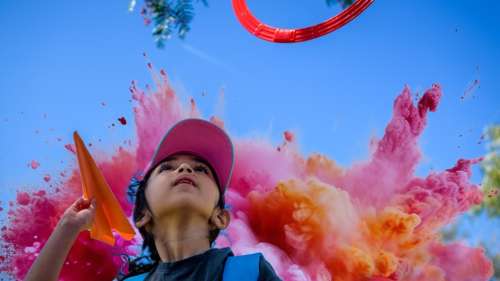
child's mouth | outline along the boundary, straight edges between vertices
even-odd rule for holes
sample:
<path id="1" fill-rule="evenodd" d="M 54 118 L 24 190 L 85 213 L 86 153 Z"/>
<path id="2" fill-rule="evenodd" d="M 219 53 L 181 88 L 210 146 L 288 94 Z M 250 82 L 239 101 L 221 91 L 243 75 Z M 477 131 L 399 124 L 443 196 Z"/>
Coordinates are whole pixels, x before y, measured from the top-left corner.
<path id="1" fill-rule="evenodd" d="M 194 181 L 187 177 L 182 177 L 178 179 L 174 182 L 174 186 L 176 186 L 183 183 L 191 185 L 195 187 L 196 187 L 196 185 Z"/>

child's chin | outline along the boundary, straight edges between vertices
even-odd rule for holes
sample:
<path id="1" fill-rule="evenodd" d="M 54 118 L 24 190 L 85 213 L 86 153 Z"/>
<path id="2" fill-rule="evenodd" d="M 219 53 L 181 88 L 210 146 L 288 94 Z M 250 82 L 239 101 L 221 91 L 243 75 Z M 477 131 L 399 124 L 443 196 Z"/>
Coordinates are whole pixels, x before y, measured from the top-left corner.
<path id="1" fill-rule="evenodd" d="M 170 208 L 177 209 L 185 211 L 192 209 L 193 211 L 204 207 L 202 206 L 206 205 L 206 199 L 200 198 L 200 194 L 197 194 L 189 192 L 181 192 L 174 194 L 175 198 L 170 198 L 169 202 L 167 204 Z"/>

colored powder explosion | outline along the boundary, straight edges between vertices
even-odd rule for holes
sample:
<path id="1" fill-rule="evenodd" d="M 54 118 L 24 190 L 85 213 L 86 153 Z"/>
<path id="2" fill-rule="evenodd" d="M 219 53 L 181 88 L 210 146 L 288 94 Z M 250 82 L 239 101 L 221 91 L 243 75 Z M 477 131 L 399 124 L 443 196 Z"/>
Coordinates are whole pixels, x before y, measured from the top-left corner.
<path id="1" fill-rule="evenodd" d="M 422 95 L 417 105 L 413 104 L 409 88 L 405 88 L 394 102 L 393 115 L 382 138 L 374 142 L 374 152 L 368 160 L 348 168 L 341 168 L 326 156 L 316 154 L 305 157 L 301 155 L 292 132 L 285 132 L 283 143 L 277 147 L 266 141 L 247 139 L 234 139 L 236 160 L 232 181 L 226 195 L 232 216 L 230 226 L 216 241 L 217 246 L 231 246 L 236 255 L 258 251 L 263 253 L 284 280 L 330 280 L 339 281 L 362 280 L 374 281 L 393 280 L 431 280 L 474 281 L 487 280 L 493 275 L 493 267 L 481 248 L 472 248 L 457 242 L 444 245 L 438 231 L 456 217 L 481 201 L 483 196 L 478 187 L 470 182 L 471 166 L 481 159 L 458 160 L 455 166 L 442 172 L 433 172 L 424 178 L 416 177 L 414 172 L 421 156 L 416 142 L 425 127 L 428 112 L 436 110 L 441 96 L 441 89 L 437 84 Z M 135 142 L 128 148 L 120 147 L 111 153 L 94 155 L 107 180 L 127 215 L 131 215 L 133 207 L 126 199 L 126 188 L 131 177 L 144 168 L 150 159 L 157 144 L 167 129 L 181 119 L 201 116 L 193 99 L 188 106 L 183 106 L 168 82 L 164 70 L 158 76 L 149 64 L 156 86 L 155 91 L 148 87 L 143 92 L 133 81 L 130 90 L 135 101 L 134 111 L 136 134 Z M 18 280 L 23 278 L 55 226 L 64 210 L 82 193 L 78 169 L 72 168 L 72 172 L 65 174 L 61 183 L 52 182 L 55 187 L 53 191 L 44 188 L 31 192 L 19 190 L 16 202 L 11 202 L 6 225 L 2 227 L 2 270 Z M 123 263 L 119 254 L 136 255 L 142 242 L 138 234 L 134 241 L 118 240 L 114 247 L 89 239 L 89 232 L 82 232 L 72 249 L 61 274 L 60 280 L 113 280 Z M 212 116 L 211 122 L 223 127 L 223 120 Z M 72 145 L 65 145 L 68 150 L 74 152 Z"/>

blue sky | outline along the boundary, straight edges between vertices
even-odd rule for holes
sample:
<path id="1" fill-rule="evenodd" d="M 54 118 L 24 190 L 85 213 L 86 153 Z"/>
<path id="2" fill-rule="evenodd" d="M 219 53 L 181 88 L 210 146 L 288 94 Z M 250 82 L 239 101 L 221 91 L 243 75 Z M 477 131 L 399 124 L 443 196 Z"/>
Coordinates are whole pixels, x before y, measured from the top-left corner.
<path id="1" fill-rule="evenodd" d="M 0 170 L 1 202 L 14 198 L 16 187 L 41 185 L 43 174 L 60 170 L 72 159 L 55 137 L 62 137 L 65 143 L 71 141 L 72 130 L 78 130 L 87 141 L 103 140 L 100 147 L 104 149 L 115 147 L 133 134 L 133 126 L 107 127 L 122 115 L 132 121 L 130 97 L 128 89 L 131 80 L 137 80 L 140 86 L 152 82 L 141 53 L 146 52 L 157 67 L 165 68 L 179 94 L 185 98 L 192 96 L 196 98 L 205 116 L 221 112 L 230 132 L 239 137 L 258 136 L 268 137 L 278 144 L 285 129 L 296 131 L 301 148 L 305 153 L 322 152 L 345 166 L 368 157 L 368 144 L 371 137 L 380 136 L 392 113 L 392 101 L 407 83 L 412 90 L 421 92 L 435 83 L 441 83 L 444 94 L 438 111 L 430 115 L 428 126 L 420 141 L 424 157 L 417 173 L 424 175 L 431 169 L 440 170 L 450 167 L 459 157 L 478 157 L 486 152 L 485 144 L 477 144 L 486 125 L 500 122 L 500 16 L 500 4 L 496 1 L 440 1 L 430 0 L 408 1 L 377 1 L 357 19 L 338 31 L 316 40 L 298 44 L 272 44 L 253 37 L 240 26 L 233 13 L 230 0 L 209 0 L 209 8 L 197 4 L 192 30 L 184 41 L 175 38 L 167 42 L 164 49 L 157 49 L 150 34 L 151 27 L 145 27 L 137 10 L 133 13 L 128 12 L 128 1 L 94 1 L 77 2 L 57 0 L 53 1 L 0 1 L 0 60 L 2 64 L 0 72 Z M 257 17 L 270 24 L 285 27 L 299 27 L 320 22 L 339 11 L 335 8 L 328 8 L 323 0 L 308 1 L 300 0 L 248 0 L 249 6 Z M 460 99 L 471 82 L 480 79 L 480 86 L 464 99 Z M 34 171 L 26 166 L 33 159 L 39 160 L 41 167 Z M 218 103 L 218 94 L 223 88 L 225 93 L 223 107 Z M 478 184 L 482 179 L 477 168 L 473 178 Z"/>

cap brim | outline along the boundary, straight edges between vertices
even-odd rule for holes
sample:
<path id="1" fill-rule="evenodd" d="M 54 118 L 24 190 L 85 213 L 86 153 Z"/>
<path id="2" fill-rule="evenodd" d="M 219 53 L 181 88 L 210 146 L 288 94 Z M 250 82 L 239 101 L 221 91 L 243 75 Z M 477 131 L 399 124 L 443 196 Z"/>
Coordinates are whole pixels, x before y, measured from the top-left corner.
<path id="1" fill-rule="evenodd" d="M 233 167 L 234 157 L 233 145 L 229 137 L 224 131 L 216 125 L 208 121 L 201 119 L 185 119 L 175 124 L 165 135 L 156 149 L 151 162 L 146 171 L 155 167 L 163 160 L 168 157 L 178 153 L 189 153 L 201 157 L 211 165 L 215 172 L 221 189 L 221 193 L 224 193 L 231 177 Z"/>

